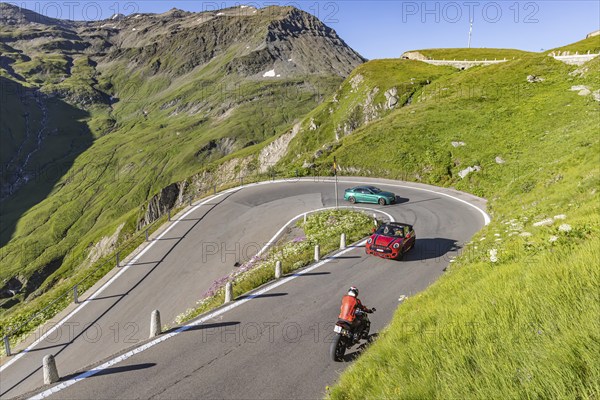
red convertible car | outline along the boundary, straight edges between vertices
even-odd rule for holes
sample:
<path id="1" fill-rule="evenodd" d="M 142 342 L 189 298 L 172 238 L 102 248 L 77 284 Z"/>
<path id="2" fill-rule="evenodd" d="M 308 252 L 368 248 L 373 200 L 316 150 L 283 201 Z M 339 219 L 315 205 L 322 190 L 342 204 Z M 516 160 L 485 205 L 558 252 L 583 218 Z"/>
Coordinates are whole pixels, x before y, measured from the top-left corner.
<path id="1" fill-rule="evenodd" d="M 403 258 L 404 253 L 410 250 L 415 245 L 416 236 L 412 225 L 392 222 L 393 223 L 382 224 L 367 241 L 365 248 L 367 254 L 375 255 L 384 258 L 399 260 Z"/>

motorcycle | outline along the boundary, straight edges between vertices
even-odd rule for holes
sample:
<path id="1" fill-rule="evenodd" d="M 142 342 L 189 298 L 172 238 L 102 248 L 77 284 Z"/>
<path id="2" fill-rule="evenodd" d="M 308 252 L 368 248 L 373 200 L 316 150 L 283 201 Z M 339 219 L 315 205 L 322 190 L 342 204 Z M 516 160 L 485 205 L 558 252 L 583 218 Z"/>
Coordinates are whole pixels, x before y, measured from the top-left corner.
<path id="1" fill-rule="evenodd" d="M 370 328 L 370 321 L 367 315 L 367 313 L 361 310 L 357 309 L 355 313 L 356 317 L 361 319 L 361 325 L 362 329 L 358 332 L 353 332 L 350 324 L 342 320 L 338 320 L 334 328 L 335 335 L 330 347 L 330 355 L 333 361 L 337 362 L 342 361 L 343 358 L 347 349 L 359 343 L 361 339 L 368 339 Z M 377 311 L 373 307 L 370 311 L 371 312 Z"/>

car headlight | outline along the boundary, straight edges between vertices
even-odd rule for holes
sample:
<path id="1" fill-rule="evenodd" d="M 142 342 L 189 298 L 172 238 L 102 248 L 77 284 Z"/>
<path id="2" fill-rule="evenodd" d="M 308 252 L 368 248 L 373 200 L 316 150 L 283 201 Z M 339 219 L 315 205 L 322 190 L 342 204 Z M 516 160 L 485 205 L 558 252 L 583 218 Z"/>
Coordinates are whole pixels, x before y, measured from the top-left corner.
<path id="1" fill-rule="evenodd" d="M 372 238 L 369 238 L 367 241 L 368 244 L 371 244 L 372 242 Z"/>
<path id="2" fill-rule="evenodd" d="M 400 244 L 398 243 L 394 243 L 393 246 L 394 249 L 398 249 L 400 246 Z"/>

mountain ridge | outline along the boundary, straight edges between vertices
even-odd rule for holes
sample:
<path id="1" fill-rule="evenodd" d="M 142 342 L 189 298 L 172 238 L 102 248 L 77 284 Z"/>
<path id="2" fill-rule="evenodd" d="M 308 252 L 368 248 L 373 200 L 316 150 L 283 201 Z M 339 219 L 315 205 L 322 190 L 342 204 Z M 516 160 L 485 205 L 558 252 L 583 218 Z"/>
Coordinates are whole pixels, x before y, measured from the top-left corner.
<path id="1" fill-rule="evenodd" d="M 70 21 L 50 19 L 5 3 L 0 4 L 0 82 L 5 89 L 0 114 L 3 171 L 0 188 L 2 215 L 0 265 L 0 312 L 13 311 L 16 304 L 36 299 L 63 277 L 76 275 L 90 250 L 87 246 L 113 234 L 124 223 L 118 239 L 123 242 L 141 226 L 161 216 L 144 209 L 153 196 L 174 181 L 182 180 L 231 154 L 258 146 L 293 124 L 328 95 L 364 58 L 345 44 L 337 34 L 314 17 L 292 7 L 245 8 L 241 7 L 198 13 L 171 10 L 162 14 L 136 14 L 97 21 Z M 2 288 L 9 281 L 13 287 L 18 280 L 22 291 L 7 291 Z"/>

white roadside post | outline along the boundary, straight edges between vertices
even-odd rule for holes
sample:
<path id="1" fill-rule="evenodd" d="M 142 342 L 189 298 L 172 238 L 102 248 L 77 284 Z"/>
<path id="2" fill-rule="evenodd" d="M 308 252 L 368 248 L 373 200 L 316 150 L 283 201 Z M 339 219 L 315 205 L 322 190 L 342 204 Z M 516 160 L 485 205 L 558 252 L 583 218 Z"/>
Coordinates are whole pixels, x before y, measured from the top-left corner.
<path id="1" fill-rule="evenodd" d="M 342 250 L 346 249 L 346 234 L 344 233 L 342 233 L 340 239 L 340 250 Z"/>
<path id="2" fill-rule="evenodd" d="M 227 282 L 225 286 L 225 298 L 224 303 L 230 303 L 233 299 L 233 285 L 231 282 Z"/>
<path id="3" fill-rule="evenodd" d="M 282 275 L 282 264 L 280 260 L 276 261 L 275 270 L 275 279 L 280 279 Z"/>
<path id="4" fill-rule="evenodd" d="M 43 374 L 44 384 L 48 385 L 57 382 L 59 378 L 55 360 L 53 355 L 50 354 L 43 357 Z"/>
<path id="5" fill-rule="evenodd" d="M 316 262 L 320 261 L 320 247 L 317 243 L 317 245 L 315 245 L 314 254 L 314 261 Z"/>
<path id="6" fill-rule="evenodd" d="M 150 334 L 148 338 L 152 338 L 158 336 L 162 333 L 161 323 L 161 319 L 159 310 L 153 310 L 151 314 Z"/>
<path id="7" fill-rule="evenodd" d="M 8 357 L 10 357 L 12 355 L 11 353 L 9 337 L 10 336 L 6 335 L 3 340 L 4 340 L 5 351 L 7 356 Z"/>

